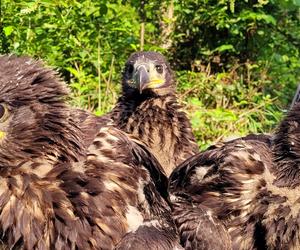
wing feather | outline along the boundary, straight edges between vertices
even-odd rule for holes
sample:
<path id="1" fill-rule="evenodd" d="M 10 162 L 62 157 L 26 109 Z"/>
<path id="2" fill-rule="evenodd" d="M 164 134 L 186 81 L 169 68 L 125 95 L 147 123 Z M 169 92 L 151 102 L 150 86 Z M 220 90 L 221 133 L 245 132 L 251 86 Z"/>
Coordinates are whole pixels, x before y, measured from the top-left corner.
<path id="1" fill-rule="evenodd" d="M 176 223 L 179 229 L 181 240 L 185 244 L 190 245 L 191 249 L 227 249 L 223 247 L 238 249 L 250 249 L 256 244 L 253 236 L 255 233 L 255 226 L 261 218 L 262 208 L 258 211 L 256 206 L 258 191 L 264 187 L 265 183 L 263 175 L 267 166 L 271 167 L 271 161 L 269 145 L 266 142 L 270 139 L 263 137 L 255 138 L 251 136 L 246 138 L 234 140 L 218 146 L 212 147 L 206 151 L 192 157 L 177 167 L 170 177 L 170 186 L 171 200 L 174 205 L 174 210 L 173 214 Z M 249 226 L 244 228 L 238 225 L 249 224 Z M 244 238 L 239 236 L 244 234 Z M 219 236 L 221 240 L 216 240 Z M 211 238 L 213 234 L 215 238 Z"/>

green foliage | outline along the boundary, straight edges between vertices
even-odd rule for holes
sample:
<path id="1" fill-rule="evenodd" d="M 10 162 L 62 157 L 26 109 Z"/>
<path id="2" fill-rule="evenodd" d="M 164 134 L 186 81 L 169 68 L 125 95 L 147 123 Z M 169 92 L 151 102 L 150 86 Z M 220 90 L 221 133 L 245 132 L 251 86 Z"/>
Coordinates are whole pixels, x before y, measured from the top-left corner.
<path id="1" fill-rule="evenodd" d="M 179 82 L 184 83 L 179 85 L 181 95 L 179 97 L 185 106 L 191 120 L 200 147 L 205 148 L 214 142 L 225 140 L 234 136 L 239 136 L 246 135 L 250 131 L 253 133 L 262 133 L 266 131 L 270 131 L 278 123 L 283 113 L 274 105 L 274 100 L 269 95 L 265 95 L 260 91 L 261 86 L 269 83 L 261 81 L 257 82 L 251 81 L 252 85 L 248 86 L 246 82 L 234 72 L 211 74 L 208 72 L 204 73 L 188 72 L 184 71 L 178 73 Z"/>
<path id="2" fill-rule="evenodd" d="M 229 136 L 246 134 L 252 132 L 264 132 L 272 130 L 282 116 L 281 108 L 288 107 L 300 78 L 300 2 L 296 0 L 220 0 L 190 0 L 180 1 L 176 0 L 152 1 L 126 0 L 101 1 L 85 0 L 28 0 L 1 0 L 0 37 L 0 53 L 27 54 L 47 61 L 47 63 L 58 69 L 64 79 L 72 89 L 71 103 L 75 106 L 86 108 L 100 115 L 110 111 L 117 99 L 120 88 L 121 71 L 125 60 L 132 52 L 140 49 L 141 39 L 140 29 L 141 23 L 145 23 L 144 49 L 161 51 L 168 56 L 177 72 L 178 82 L 178 94 L 190 117 L 200 146 L 204 148 L 213 142 L 225 139 Z"/>
<path id="3" fill-rule="evenodd" d="M 114 74 L 120 71 L 124 61 L 129 54 L 136 49 L 136 44 L 138 40 L 139 23 L 134 9 L 126 5 L 121 5 L 121 1 L 111 3 L 104 1 L 100 2 L 91 0 L 81 1 L 72 0 L 64 1 L 59 0 L 55 1 L 44 0 L 32 1 L 2 1 L 2 13 L 6 13 L 2 21 L 4 34 L 9 40 L 9 51 L 18 54 L 28 54 L 46 60 L 50 64 L 58 68 L 66 80 L 71 83 L 74 93 L 74 104 L 85 108 L 96 109 L 100 114 L 109 111 L 116 99 L 116 86 L 112 83 L 120 80 L 120 74 Z"/>
<path id="4" fill-rule="evenodd" d="M 296 1 L 280 1 L 278 0 L 268 1 L 269 0 L 253 1 L 248 0 L 240 1 L 187 0 L 189 1 L 178 1 L 175 10 L 177 16 L 176 23 L 176 31 L 173 33 L 174 39 L 171 55 L 175 63 L 181 68 L 196 70 L 201 70 L 201 66 L 205 66 L 209 63 L 214 72 L 230 71 L 237 64 L 249 63 L 257 65 L 256 71 L 259 77 L 262 70 L 265 71 L 266 77 L 270 78 L 272 87 L 268 89 L 272 95 L 279 95 L 282 101 L 287 104 L 295 88 L 295 84 L 299 81 L 300 66 L 299 62 L 300 34 L 300 20 L 299 3 Z M 287 91 L 282 92 L 282 88 L 286 89 Z"/>

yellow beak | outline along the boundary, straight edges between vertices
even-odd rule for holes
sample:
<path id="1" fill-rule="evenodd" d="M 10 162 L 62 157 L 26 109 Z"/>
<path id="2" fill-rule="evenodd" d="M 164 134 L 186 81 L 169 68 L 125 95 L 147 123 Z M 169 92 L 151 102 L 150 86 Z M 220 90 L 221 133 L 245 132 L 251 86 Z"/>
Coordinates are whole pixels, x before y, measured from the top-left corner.
<path id="1" fill-rule="evenodd" d="M 150 81 L 147 85 L 148 88 L 155 88 L 161 84 L 164 83 L 164 80 L 160 79 L 154 79 Z"/>

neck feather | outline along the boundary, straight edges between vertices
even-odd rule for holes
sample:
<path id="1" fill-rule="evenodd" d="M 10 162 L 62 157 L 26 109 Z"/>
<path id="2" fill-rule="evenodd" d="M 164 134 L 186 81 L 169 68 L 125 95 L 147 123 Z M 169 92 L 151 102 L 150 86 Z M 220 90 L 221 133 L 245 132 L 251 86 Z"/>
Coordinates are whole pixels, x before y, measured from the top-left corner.
<path id="1" fill-rule="evenodd" d="M 276 133 L 275 133 L 273 142 L 272 149 L 274 155 L 275 165 L 275 169 L 277 177 L 276 184 L 280 186 L 287 186 L 294 187 L 300 185 L 300 105 L 295 105 L 288 113 L 284 119 L 279 126 Z"/>

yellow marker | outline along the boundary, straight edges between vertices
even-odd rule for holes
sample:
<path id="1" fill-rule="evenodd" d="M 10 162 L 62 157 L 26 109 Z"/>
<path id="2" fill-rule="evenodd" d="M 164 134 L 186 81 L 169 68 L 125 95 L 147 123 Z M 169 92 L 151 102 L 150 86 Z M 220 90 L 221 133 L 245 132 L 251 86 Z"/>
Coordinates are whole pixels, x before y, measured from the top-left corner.
<path id="1" fill-rule="evenodd" d="M 6 133 L 2 131 L 0 131 L 0 140 L 4 138 Z"/>

